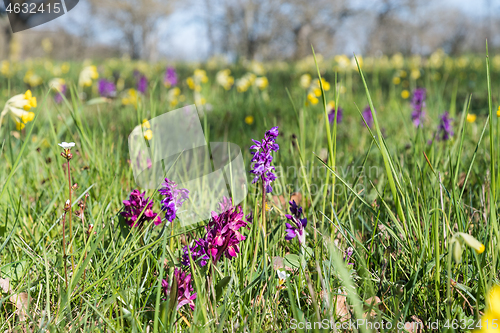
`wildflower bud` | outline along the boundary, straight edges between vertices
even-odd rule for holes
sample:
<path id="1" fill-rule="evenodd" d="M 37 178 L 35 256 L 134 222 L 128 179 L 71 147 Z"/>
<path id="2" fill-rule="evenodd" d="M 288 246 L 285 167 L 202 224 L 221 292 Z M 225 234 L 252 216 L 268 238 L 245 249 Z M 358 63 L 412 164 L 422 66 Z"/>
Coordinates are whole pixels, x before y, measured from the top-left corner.
<path id="1" fill-rule="evenodd" d="M 461 237 L 464 242 L 470 247 L 474 249 L 475 249 L 476 253 L 480 254 L 484 252 L 485 248 L 485 246 L 475 238 L 472 236 L 466 233 L 460 233 L 460 232 L 456 234 L 456 235 Z"/>
<path id="2" fill-rule="evenodd" d="M 461 262 L 462 254 L 462 248 L 460 243 L 458 240 L 454 239 L 451 244 L 451 248 L 453 257 L 456 263 L 460 263 Z"/>
<path id="3" fill-rule="evenodd" d="M 78 184 L 76 182 L 74 185 L 73 183 L 72 189 L 75 190 L 78 188 Z"/>
<path id="4" fill-rule="evenodd" d="M 90 223 L 89 228 L 87 232 L 88 235 L 90 235 L 90 232 L 91 234 L 93 228 L 93 224 L 91 224 Z"/>
<path id="5" fill-rule="evenodd" d="M 73 155 L 68 151 L 67 155 L 66 153 L 66 158 L 68 161 L 71 160 Z"/>
<path id="6" fill-rule="evenodd" d="M 69 211 L 70 209 L 70 200 L 68 199 L 65 204 L 64 209 L 64 211 Z"/>
<path id="7" fill-rule="evenodd" d="M 63 158 L 67 159 L 67 156 L 65 152 L 61 152 L 61 154 L 60 154 Z"/>
<path id="8" fill-rule="evenodd" d="M 88 198 L 89 197 L 89 193 L 86 193 L 85 196 L 85 198 Z"/>

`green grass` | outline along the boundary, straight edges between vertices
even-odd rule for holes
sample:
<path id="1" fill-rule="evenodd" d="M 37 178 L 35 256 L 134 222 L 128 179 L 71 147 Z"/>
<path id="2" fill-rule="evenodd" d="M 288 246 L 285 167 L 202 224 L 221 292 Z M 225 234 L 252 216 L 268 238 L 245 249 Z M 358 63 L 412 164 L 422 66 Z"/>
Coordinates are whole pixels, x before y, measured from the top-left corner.
<path id="1" fill-rule="evenodd" d="M 119 215 L 123 201 L 136 186 L 128 159 L 128 134 L 144 120 L 192 102 L 196 98 L 185 82 L 195 67 L 184 63 L 177 66 L 184 102 L 171 106 L 163 82 L 163 65 L 110 60 L 97 64 L 101 77 L 111 78 L 115 71 L 127 89 L 135 85 L 133 70 L 140 69 L 150 78 L 149 90 L 136 107 L 121 104 L 122 90 L 116 99 L 102 103 L 97 97 L 96 86 L 82 89 L 75 86 L 82 63 L 71 63 L 69 72 L 61 75 L 70 87 L 65 102 L 56 105 L 46 83 L 54 76 L 47 60 L 11 65 L 9 76 L 0 76 L 0 105 L 28 88 L 22 78 L 31 67 L 45 82 L 31 89 L 38 100 L 35 119 L 19 132 L 8 116 L 0 129 L 0 278 L 10 279 L 10 288 L 0 295 L 0 330 L 161 332 L 168 331 L 301 331 L 298 322 L 310 322 L 312 332 L 328 332 L 313 323 L 362 319 L 371 313 L 373 322 L 396 324 L 421 321 L 430 331 L 431 323 L 439 322 L 439 331 L 447 331 L 455 319 L 475 323 L 484 311 L 486 290 L 499 281 L 499 231 L 495 199 L 498 195 L 499 123 L 495 111 L 499 102 L 496 84 L 500 72 L 495 59 L 487 68 L 482 55 L 456 59 L 443 57 L 441 67 L 406 59 L 400 68 L 389 60 L 365 59 L 359 73 L 355 66 L 334 72 L 335 61 L 320 61 L 317 67 L 313 59 L 291 64 L 265 63 L 269 85 L 264 91 L 253 86 L 245 92 L 225 91 L 214 78 L 221 66 L 205 65 L 209 79 L 200 92 L 208 103 L 201 120 L 208 142 L 227 141 L 240 145 L 249 172 L 251 139 L 261 139 L 270 127 L 279 126 L 279 151 L 273 155 L 278 176 L 273 193 L 267 196 L 266 233 L 262 232 L 260 214 L 262 200 L 260 186 L 250 186 L 247 198 L 241 203 L 244 213 L 254 212 L 255 218 L 235 260 L 222 259 L 215 268 L 192 266 L 193 286 L 197 294 L 195 311 L 186 306 L 174 312 L 175 302 L 162 294 L 161 278 L 171 278 L 185 244 L 202 235 L 206 221 L 190 226 L 128 228 Z M 284 239 L 288 201 L 298 191 L 308 221 L 306 247 Z M 65 162 L 57 142 L 76 142 L 71 163 L 72 182 L 79 185 L 73 196 L 73 239 L 69 239 L 68 216 L 65 221 L 68 257 L 63 256 L 63 207 L 69 195 Z M 401 98 L 402 90 L 425 86 L 427 93 L 425 126 L 416 129 L 411 122 L 410 99 Z M 306 90 L 299 85 L 303 73 L 322 77 L 329 83 L 316 105 L 307 105 Z M 470 233 L 487 247 L 481 255 L 463 243 L 461 263 L 453 261 L 452 240 L 456 232 Z M 447 109 L 453 117 L 453 139 L 445 142 L 433 140 L 440 114 Z M 340 124 L 328 124 L 328 101 L 333 101 L 345 110 Z M 360 113 L 368 104 L 376 111 L 372 130 L 363 123 Z M 27 292 L 26 319 L 17 309 L 11 296 Z M 288 268 L 289 277 L 280 289 L 275 267 L 278 261 Z M 250 71 L 244 63 L 230 66 L 235 79 Z M 352 266 L 343 261 L 348 246 L 353 248 Z M 80 202 L 86 201 L 83 220 L 76 216 Z M 146 196 L 153 196 L 158 212 L 160 195 L 149 189 Z M 473 124 L 466 121 L 467 112 L 479 115 Z M 420 77 L 410 77 L 414 68 L 419 68 Z M 245 122 L 247 115 L 254 118 L 252 125 Z M 65 281 L 65 261 L 70 281 Z M 363 326 L 361 332 L 375 331 Z"/>

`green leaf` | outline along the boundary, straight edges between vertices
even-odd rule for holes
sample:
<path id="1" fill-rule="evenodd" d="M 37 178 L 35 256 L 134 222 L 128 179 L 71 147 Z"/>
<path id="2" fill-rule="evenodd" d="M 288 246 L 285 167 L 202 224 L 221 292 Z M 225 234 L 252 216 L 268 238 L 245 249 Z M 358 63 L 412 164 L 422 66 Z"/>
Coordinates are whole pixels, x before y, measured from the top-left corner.
<path id="1" fill-rule="evenodd" d="M 226 276 L 221 280 L 219 282 L 216 286 L 215 288 L 216 294 L 216 303 L 221 298 L 224 290 L 227 286 L 231 280 L 231 278 L 230 276 Z"/>

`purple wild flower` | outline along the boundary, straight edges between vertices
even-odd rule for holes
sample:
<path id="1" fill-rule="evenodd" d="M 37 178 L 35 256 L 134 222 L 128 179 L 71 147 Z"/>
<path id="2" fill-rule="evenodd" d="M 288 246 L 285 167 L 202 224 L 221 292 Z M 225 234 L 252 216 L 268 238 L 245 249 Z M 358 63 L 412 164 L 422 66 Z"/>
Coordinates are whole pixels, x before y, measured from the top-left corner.
<path id="1" fill-rule="evenodd" d="M 290 206 L 290 211 L 293 215 L 285 214 L 286 218 L 292 223 L 286 223 L 286 229 L 287 235 L 286 233 L 285 239 L 289 241 L 297 236 L 298 240 L 301 245 L 305 245 L 305 239 L 306 235 L 305 228 L 307 225 L 307 218 L 301 218 L 303 213 L 302 208 L 296 204 L 294 200 L 289 202 Z"/>
<path id="2" fill-rule="evenodd" d="M 101 97 L 115 97 L 116 95 L 116 87 L 114 83 L 105 79 L 100 79 L 98 83 L 98 91 Z"/>
<path id="3" fill-rule="evenodd" d="M 369 105 L 367 105 L 362 112 L 362 116 L 369 128 L 372 128 L 374 121 L 372 113 Z M 364 125 L 364 123 L 362 120 L 362 125 Z M 376 112 L 375 109 L 374 112 Z"/>
<path id="4" fill-rule="evenodd" d="M 148 198 L 144 198 L 145 192 L 141 193 L 136 189 L 131 192 L 128 200 L 124 200 L 123 203 L 125 207 L 124 211 L 121 212 L 121 214 L 126 220 L 130 227 L 141 227 L 145 223 L 152 221 L 154 221 L 155 226 L 161 223 L 161 219 L 159 215 L 153 212 L 153 201 Z"/>
<path id="5" fill-rule="evenodd" d="M 238 244 L 247 238 L 238 231 L 242 227 L 247 227 L 248 222 L 244 221 L 241 206 L 234 207 L 229 199 L 224 196 L 222 203 L 220 203 L 220 213 L 218 214 L 212 211 L 212 217 L 206 228 L 206 237 L 205 235 L 207 253 L 211 256 L 214 263 L 217 263 L 224 253 L 227 258 L 231 259 L 236 256 L 240 252 Z"/>
<path id="6" fill-rule="evenodd" d="M 189 191 L 186 189 L 177 189 L 177 184 L 165 177 L 165 183 L 162 184 L 163 186 L 158 192 L 165 197 L 161 201 L 162 211 L 165 211 L 165 216 L 168 221 L 171 222 L 176 218 L 178 210 L 182 205 L 189 197 Z"/>
<path id="7" fill-rule="evenodd" d="M 63 100 L 63 96 L 65 95 L 67 88 L 68 87 L 64 84 L 62 84 L 60 88 L 60 91 L 56 92 L 56 94 L 54 96 L 54 101 L 58 104 L 60 104 Z"/>
<path id="8" fill-rule="evenodd" d="M 411 115 L 412 121 L 415 127 L 423 126 L 422 125 L 425 115 L 424 109 L 425 107 L 426 92 L 425 88 L 417 88 L 413 93 L 411 104 L 413 110 Z"/>
<path id="9" fill-rule="evenodd" d="M 445 141 L 449 140 L 453 135 L 454 133 L 452 129 L 452 118 L 449 117 L 449 114 L 446 110 L 440 117 L 440 122 L 438 126 L 438 131 L 437 136 L 438 140 Z"/>
<path id="10" fill-rule="evenodd" d="M 183 249 L 183 253 L 181 263 L 185 266 L 190 267 L 189 251 L 191 253 L 191 257 L 193 261 L 198 263 L 201 267 L 205 266 L 210 258 L 209 257 L 206 251 L 207 247 L 207 243 L 205 239 L 194 240 L 194 245 L 191 247 L 185 246 Z"/>
<path id="11" fill-rule="evenodd" d="M 148 82 L 146 76 L 138 74 L 137 89 L 137 90 L 143 94 L 145 94 L 148 86 Z"/>
<path id="12" fill-rule="evenodd" d="M 330 123 L 333 123 L 335 116 L 336 109 L 335 107 L 331 109 L 328 114 L 328 119 Z M 338 107 L 337 118 L 337 124 L 341 123 L 343 118 L 343 109 L 340 107 Z"/>
<path id="13" fill-rule="evenodd" d="M 251 139 L 255 144 L 250 147 L 250 149 L 255 149 L 255 152 L 252 152 L 253 156 L 251 163 L 253 163 L 253 168 L 250 172 L 256 176 L 251 183 L 256 183 L 257 181 L 262 180 L 267 193 L 271 193 L 272 191 L 271 183 L 276 179 L 276 175 L 272 172 L 276 169 L 271 164 L 273 158 L 270 152 L 279 150 L 279 145 L 274 142 L 279 134 L 278 127 L 274 127 L 266 132 L 265 137 L 261 142 Z"/>
<path id="14" fill-rule="evenodd" d="M 194 300 L 196 299 L 197 293 L 190 294 L 194 291 L 191 282 L 191 275 L 184 272 L 180 269 L 176 267 L 174 271 L 173 279 L 175 279 L 177 283 L 177 289 L 176 293 L 178 302 L 176 310 L 178 311 L 183 305 L 189 304 L 191 310 L 194 310 L 195 306 Z M 162 282 L 163 293 L 167 296 L 171 293 L 170 286 L 167 280 L 163 279 Z"/>
<path id="15" fill-rule="evenodd" d="M 345 253 L 344 260 L 348 265 L 353 265 L 355 264 L 350 262 L 352 256 L 354 252 L 352 247 L 348 247 Z"/>
<path id="16" fill-rule="evenodd" d="M 164 85 L 168 88 L 172 87 L 177 85 L 178 81 L 177 73 L 173 67 L 169 66 L 170 67 L 167 67 L 164 78 Z"/>

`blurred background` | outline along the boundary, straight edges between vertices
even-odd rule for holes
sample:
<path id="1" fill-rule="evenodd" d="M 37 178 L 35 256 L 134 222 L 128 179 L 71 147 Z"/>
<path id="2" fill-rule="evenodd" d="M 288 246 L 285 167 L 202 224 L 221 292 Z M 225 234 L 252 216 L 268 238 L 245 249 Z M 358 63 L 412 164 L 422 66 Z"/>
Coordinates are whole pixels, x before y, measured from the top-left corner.
<path id="1" fill-rule="evenodd" d="M 57 19 L 32 29 L 12 34 L 4 5 L 0 3 L 0 60 L 22 61 L 30 58 L 47 57 L 61 60 L 100 59 L 111 57 L 123 57 L 150 61 L 175 60 L 203 61 L 216 56 L 224 56 L 229 62 L 243 59 L 263 61 L 270 60 L 297 60 L 310 54 L 311 43 L 319 53 L 328 58 L 338 54 L 373 56 L 390 55 L 398 52 L 404 55 L 417 54 L 427 56 L 439 48 L 449 55 L 484 52 L 486 37 L 492 50 L 500 46 L 500 36 L 495 33 L 500 27 L 500 0 L 371 0 L 358 1 L 346 0 L 209 0 L 81 0 L 75 8 Z"/>

